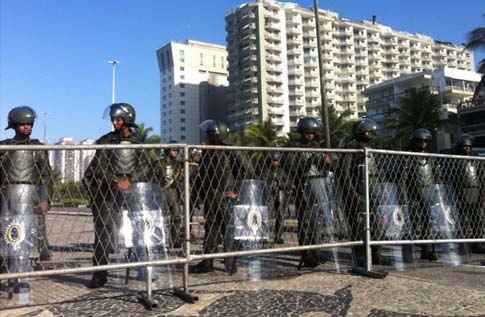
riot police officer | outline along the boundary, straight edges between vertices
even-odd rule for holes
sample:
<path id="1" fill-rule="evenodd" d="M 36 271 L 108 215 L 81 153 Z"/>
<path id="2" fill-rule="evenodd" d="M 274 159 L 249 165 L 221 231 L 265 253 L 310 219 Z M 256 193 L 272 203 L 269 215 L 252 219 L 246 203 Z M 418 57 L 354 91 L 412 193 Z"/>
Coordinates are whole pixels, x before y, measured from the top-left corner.
<path id="1" fill-rule="evenodd" d="M 269 191 L 271 199 L 271 208 L 273 213 L 274 223 L 273 231 L 274 237 L 274 243 L 279 244 L 283 244 L 284 242 L 283 236 L 284 232 L 284 224 L 287 207 L 288 199 L 287 195 L 290 191 L 289 181 L 287 175 L 281 166 L 281 161 L 282 157 L 281 153 L 271 153 L 269 156 L 269 163 L 264 168 L 264 172 L 267 174 L 265 178 L 269 185 Z"/>
<path id="2" fill-rule="evenodd" d="M 452 176 L 452 180 L 462 214 L 462 226 L 464 234 L 463 238 L 474 239 L 483 237 L 484 220 L 481 207 L 481 198 L 483 194 L 483 178 L 480 173 L 480 162 L 471 160 L 455 160 L 454 163 L 458 165 Z M 470 135 L 464 134 L 458 140 L 454 147 L 453 154 L 467 156 L 474 156 L 478 155 L 473 150 L 473 139 Z M 485 248 L 483 244 L 474 242 L 471 246 L 471 251 L 475 253 L 485 253 Z"/>
<path id="3" fill-rule="evenodd" d="M 156 168 L 157 164 L 148 162 L 150 155 L 146 152 L 130 149 L 119 149 L 113 150 L 103 149 L 97 151 L 86 171 L 83 180 L 83 184 L 90 195 L 90 206 L 94 217 L 95 237 L 94 254 L 93 261 L 94 265 L 105 265 L 109 263 L 109 255 L 115 252 L 118 242 L 118 238 L 122 220 L 126 218 L 122 214 L 122 209 L 130 211 L 126 197 L 130 195 L 136 196 L 138 188 L 144 190 L 150 186 L 136 187 L 137 183 L 159 183 L 162 175 Z M 114 130 L 97 139 L 96 144 L 139 144 L 144 142 L 135 124 L 136 112 L 132 105 L 125 103 L 116 103 L 111 105 L 106 109 L 104 117 L 111 120 Z M 88 285 L 89 289 L 101 287 L 107 282 L 108 271 L 97 271 Z M 136 255 L 141 257 L 136 250 L 138 246 L 134 245 Z M 136 223 L 133 223 L 133 231 L 136 231 Z M 150 195 L 157 198 L 161 195 Z M 134 244 L 141 241 L 133 241 Z"/>
<path id="4" fill-rule="evenodd" d="M 181 248 L 184 240 L 184 232 L 182 224 L 183 218 L 184 216 L 182 207 L 184 204 L 183 193 L 184 171 L 184 162 L 178 158 L 178 149 L 173 147 L 165 149 L 165 157 L 163 161 L 163 185 L 162 185 L 166 195 L 168 204 L 170 219 L 170 233 L 172 244 L 174 248 Z M 170 141 L 169 144 L 176 144 L 176 141 Z"/>
<path id="5" fill-rule="evenodd" d="M 298 225 L 298 239 L 300 245 L 309 245 L 318 243 L 318 237 L 321 233 L 322 228 L 318 228 L 316 220 L 317 218 L 313 211 L 314 199 L 311 198 L 312 194 L 308 192 L 308 179 L 324 177 L 328 176 L 331 162 L 331 157 L 325 153 L 299 152 L 297 153 L 285 153 L 282 160 L 284 168 L 289 178 L 294 180 L 295 198 L 295 207 L 297 215 Z M 321 147 L 319 136 L 321 125 L 320 121 L 313 117 L 302 117 L 297 124 L 297 131 L 301 138 L 289 143 L 290 147 L 319 148 Z M 320 263 L 319 250 L 311 250 L 309 251 L 302 251 L 300 264 L 306 267 L 317 267 Z"/>
<path id="6" fill-rule="evenodd" d="M 41 261 L 50 258 L 46 229 L 45 216 L 48 210 L 49 195 L 48 193 L 51 187 L 51 169 L 49 163 L 47 151 L 9 150 L 0 152 L 0 180 L 1 200 L 0 223 L 0 265 L 9 272 L 26 272 L 32 270 L 30 259 L 33 250 L 33 246 L 39 243 Z M 0 145 L 42 145 L 39 140 L 30 138 L 36 117 L 36 113 L 31 107 L 25 106 L 12 108 L 8 115 L 8 125 L 6 129 L 15 129 L 15 137 L 1 141 Z M 29 284 L 11 280 L 10 285 L 15 293 L 29 290 Z"/>
<path id="7" fill-rule="evenodd" d="M 345 174 L 345 177 L 340 177 L 340 192 L 347 192 L 349 196 L 344 202 L 344 209 L 346 213 L 350 228 L 350 232 L 352 240 L 364 240 L 365 236 L 365 224 L 364 220 L 365 210 L 365 158 L 364 153 L 352 153 L 344 157 L 342 169 L 338 172 Z M 377 128 L 377 124 L 372 120 L 368 118 L 362 118 L 353 125 L 353 138 L 347 143 L 345 147 L 351 149 L 362 149 L 372 147 L 375 139 Z M 364 267 L 365 261 L 365 246 L 356 246 L 352 248 L 353 263 L 354 267 Z M 380 249 L 374 245 L 372 248 L 372 255 L 373 263 L 379 264 L 381 261 Z M 373 174 L 376 172 L 374 164 L 370 162 L 368 170 L 370 174 L 369 177 L 370 182 L 369 187 L 372 187 Z"/>
<path id="8" fill-rule="evenodd" d="M 413 229 L 413 236 L 417 239 L 425 239 L 429 238 L 429 232 L 431 229 L 428 206 L 426 202 L 426 190 L 439 181 L 439 171 L 434 160 L 426 157 L 412 157 L 407 166 L 405 176 L 407 192 L 410 199 L 412 216 L 411 221 Z M 419 128 L 414 131 L 412 135 L 409 150 L 413 152 L 424 153 L 430 152 L 432 139 L 432 135 L 430 131 L 423 128 Z M 437 254 L 434 245 L 421 245 L 421 258 L 433 261 L 437 260 Z"/>
<path id="9" fill-rule="evenodd" d="M 205 254 L 216 253 L 219 245 L 222 241 L 226 232 L 226 228 L 230 206 L 236 201 L 238 184 L 245 174 L 245 170 L 238 155 L 232 151 L 226 151 L 210 149 L 203 149 L 198 170 L 198 176 L 193 178 L 196 182 L 192 188 L 191 194 L 196 196 L 194 203 L 196 205 L 200 202 L 203 207 L 205 222 L 204 226 L 205 232 L 203 249 Z M 224 126 L 212 120 L 205 120 L 199 127 L 204 131 L 207 138 L 207 145 L 222 146 L 227 146 L 222 137 Z M 214 270 L 213 264 L 213 260 L 205 260 L 194 266 L 190 267 L 190 271 L 194 273 L 206 273 Z M 224 245 L 226 251 L 228 246 Z"/>

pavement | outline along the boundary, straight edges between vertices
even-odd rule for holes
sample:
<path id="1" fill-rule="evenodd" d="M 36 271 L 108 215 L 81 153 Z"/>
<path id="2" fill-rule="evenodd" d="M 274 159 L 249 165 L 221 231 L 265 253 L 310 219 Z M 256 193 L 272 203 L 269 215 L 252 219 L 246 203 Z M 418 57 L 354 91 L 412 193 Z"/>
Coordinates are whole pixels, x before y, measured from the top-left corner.
<path id="1" fill-rule="evenodd" d="M 405 267 L 403 271 L 396 271 L 391 267 L 377 266 L 376 270 L 389 270 L 389 275 L 384 279 L 373 279 L 348 274 L 349 262 L 345 255 L 347 250 L 340 250 L 341 256 L 337 266 L 332 259 L 315 268 L 298 270 L 298 256 L 291 254 L 282 254 L 238 259 L 238 273 L 230 275 L 224 272 L 222 260 L 216 260 L 216 272 L 190 275 L 191 292 L 200 299 L 194 304 L 187 304 L 173 294 L 172 288 L 182 285 L 181 267 L 160 272 L 160 278 L 155 284 L 154 298 L 160 305 L 149 312 L 137 299 L 145 284 L 135 280 L 133 271 L 128 285 L 124 285 L 125 271 L 112 272 L 107 286 L 97 290 L 90 290 L 85 287 L 90 275 L 71 275 L 31 280 L 32 290 L 28 299 L 15 295 L 12 300 L 7 300 L 4 294 L 0 295 L 0 316 L 183 316 L 368 316 L 376 317 L 433 316 L 485 316 L 485 267 L 481 267 L 477 258 L 469 258 L 466 265 L 450 266 L 444 263 L 419 261 Z"/>

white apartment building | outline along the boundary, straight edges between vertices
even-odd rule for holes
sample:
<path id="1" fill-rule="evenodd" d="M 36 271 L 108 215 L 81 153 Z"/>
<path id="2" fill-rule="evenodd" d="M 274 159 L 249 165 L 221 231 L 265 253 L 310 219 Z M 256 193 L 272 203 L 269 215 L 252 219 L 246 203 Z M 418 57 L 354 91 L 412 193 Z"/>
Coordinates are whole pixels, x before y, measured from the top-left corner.
<path id="1" fill-rule="evenodd" d="M 227 44 L 229 56 L 230 107 L 229 116 L 232 128 L 239 129 L 259 119 L 266 120 L 270 117 L 284 134 L 296 126 L 297 119 L 306 115 L 316 116 L 321 106 L 320 93 L 320 71 L 318 63 L 316 28 L 313 10 L 293 4 L 267 0 L 258 0 L 241 6 L 226 15 Z M 402 32 L 372 21 L 357 22 L 342 18 L 335 12 L 320 10 L 320 29 L 326 103 L 339 111 L 351 110 L 355 116 L 365 111 L 366 98 L 362 94 L 366 87 L 404 74 L 433 70 L 447 66 L 462 70 L 474 70 L 473 54 L 461 46 L 437 41 L 425 35 Z"/>
<path id="2" fill-rule="evenodd" d="M 375 121 L 378 125 L 380 131 L 384 132 L 384 120 L 391 110 L 399 107 L 400 98 L 407 95 L 408 92 L 413 89 L 428 89 L 432 92 L 440 95 L 447 103 L 443 105 L 443 111 L 457 113 L 457 106 L 464 101 L 471 99 L 481 79 L 481 74 L 469 71 L 461 70 L 446 67 L 433 71 L 427 71 L 411 74 L 406 74 L 394 79 L 388 80 L 368 87 L 363 94 L 368 98 L 367 109 L 368 111 L 367 116 Z"/>
<path id="3" fill-rule="evenodd" d="M 188 40 L 184 43 L 171 42 L 156 51 L 160 73 L 160 96 L 161 134 L 162 142 L 167 142 L 173 140 L 184 143 L 196 144 L 200 142 L 200 132 L 197 127 L 200 122 L 211 116 L 210 109 L 207 104 L 208 100 L 221 103 L 224 107 L 224 100 L 220 100 L 223 96 L 217 100 L 210 96 L 220 96 L 221 87 L 227 87 L 227 52 L 224 46 L 208 43 Z M 211 95 L 211 87 L 219 91 Z"/>
<path id="4" fill-rule="evenodd" d="M 82 179 L 84 172 L 94 156 L 96 150 L 52 150 L 49 154 L 50 163 L 53 169 L 57 171 L 60 174 L 61 182 L 78 182 Z M 58 140 L 54 145 L 76 145 L 75 139 L 71 138 L 65 137 Z M 78 144 L 83 145 L 90 145 L 95 143 L 95 141 L 90 139 L 85 139 Z"/>

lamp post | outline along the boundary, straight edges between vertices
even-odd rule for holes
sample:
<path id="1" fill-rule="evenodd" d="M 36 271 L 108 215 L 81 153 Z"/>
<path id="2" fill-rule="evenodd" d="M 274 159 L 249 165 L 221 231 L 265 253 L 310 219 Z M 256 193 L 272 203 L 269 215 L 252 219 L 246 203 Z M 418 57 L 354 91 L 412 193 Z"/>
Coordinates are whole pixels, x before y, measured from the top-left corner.
<path id="1" fill-rule="evenodd" d="M 330 137 L 329 116 L 328 109 L 325 96 L 325 84 L 324 79 L 323 60 L 321 54 L 321 45 L 320 30 L 319 7 L 319 0 L 314 0 L 314 12 L 316 28 L 317 46 L 318 58 L 319 66 L 320 84 L 321 106 L 323 111 L 325 130 L 325 145 L 327 149 L 331 147 Z"/>
<path id="2" fill-rule="evenodd" d="M 107 62 L 112 65 L 112 104 L 114 104 L 116 99 L 116 67 L 118 63 L 120 62 L 114 59 Z"/>
<path id="3" fill-rule="evenodd" d="M 48 114 L 47 112 L 43 112 L 44 119 L 43 130 L 43 140 L 45 144 L 49 143 L 47 141 L 47 118 Z"/>

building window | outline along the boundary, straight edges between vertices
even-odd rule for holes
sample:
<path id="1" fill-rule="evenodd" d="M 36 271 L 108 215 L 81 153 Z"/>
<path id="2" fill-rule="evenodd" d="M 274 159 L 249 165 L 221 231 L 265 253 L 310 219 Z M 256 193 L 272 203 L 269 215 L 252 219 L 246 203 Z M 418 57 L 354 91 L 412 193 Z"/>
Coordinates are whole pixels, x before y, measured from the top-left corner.
<path id="1" fill-rule="evenodd" d="M 182 74 L 180 77 L 181 80 L 184 80 L 185 78 L 184 74 L 183 76 Z"/>
<path id="2" fill-rule="evenodd" d="M 180 88 L 185 88 L 185 84 L 184 83 L 180 83 Z"/>
<path id="3" fill-rule="evenodd" d="M 181 109 L 180 112 L 181 114 L 185 114 L 186 113 L 185 109 Z"/>
<path id="4" fill-rule="evenodd" d="M 185 131 L 187 129 L 185 127 L 181 127 L 180 130 L 181 131 Z"/>
<path id="5" fill-rule="evenodd" d="M 185 121 L 185 118 L 181 118 L 180 121 L 180 122 L 185 123 L 186 119 Z"/>
<path id="6" fill-rule="evenodd" d="M 184 106 L 185 105 L 185 101 L 181 100 L 183 101 L 180 101 L 180 105 Z"/>
<path id="7" fill-rule="evenodd" d="M 215 69 L 216 65 L 216 57 L 214 54 L 213 59 L 213 66 Z"/>
<path id="8" fill-rule="evenodd" d="M 185 69 L 182 65 L 180 68 L 180 71 L 184 71 Z"/>
<path id="9" fill-rule="evenodd" d="M 181 140 L 185 140 L 186 138 L 183 134 L 180 138 Z"/>
<path id="10" fill-rule="evenodd" d="M 204 64 L 204 58 L 203 53 L 200 53 L 200 66 L 203 66 Z"/>
<path id="11" fill-rule="evenodd" d="M 180 96 L 183 97 L 185 96 L 185 92 L 180 92 Z"/>

